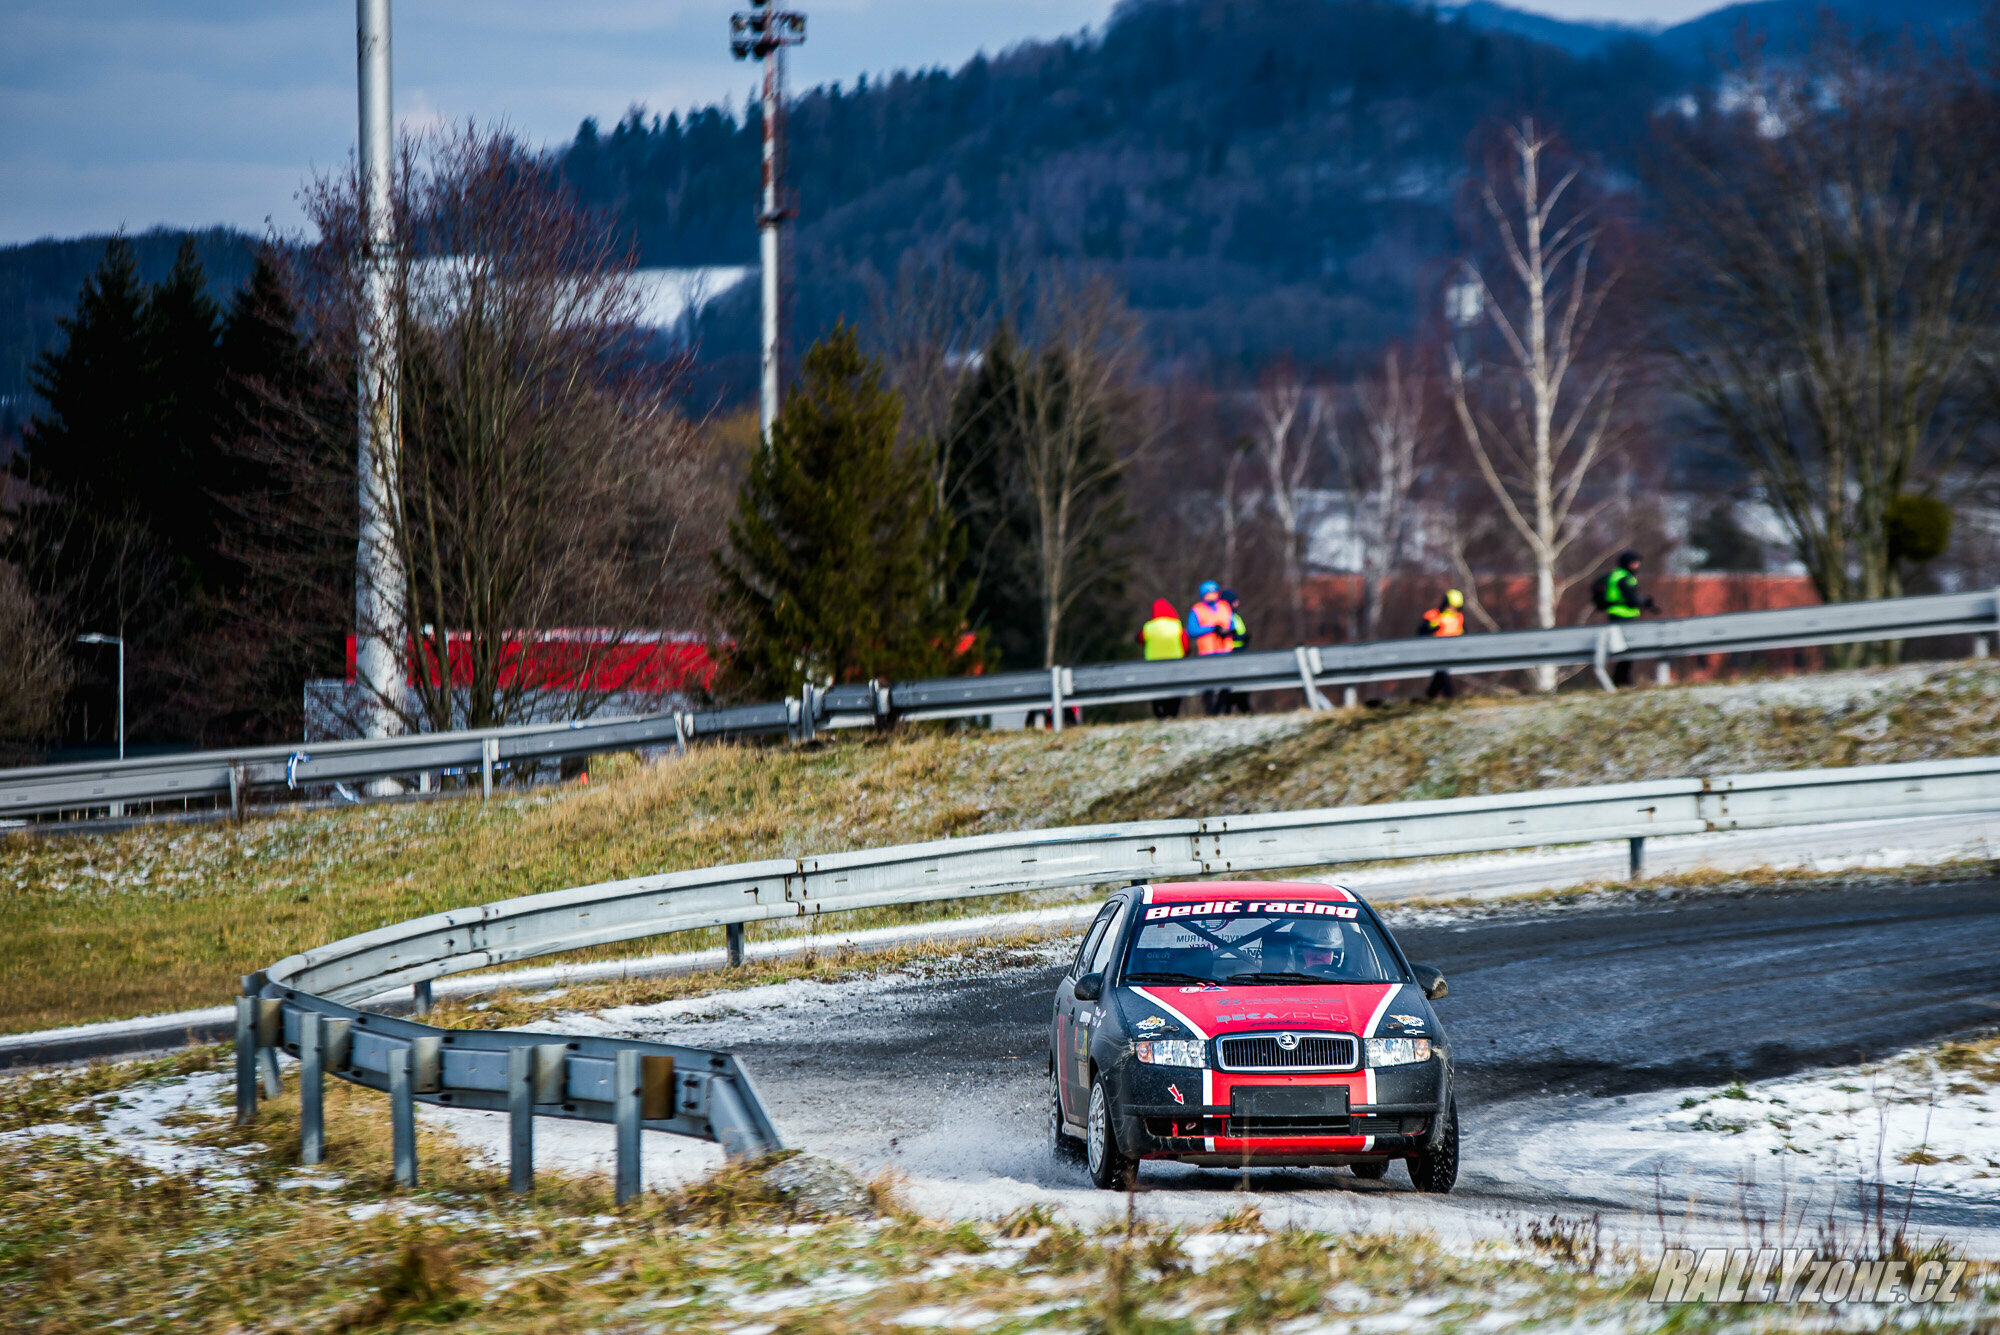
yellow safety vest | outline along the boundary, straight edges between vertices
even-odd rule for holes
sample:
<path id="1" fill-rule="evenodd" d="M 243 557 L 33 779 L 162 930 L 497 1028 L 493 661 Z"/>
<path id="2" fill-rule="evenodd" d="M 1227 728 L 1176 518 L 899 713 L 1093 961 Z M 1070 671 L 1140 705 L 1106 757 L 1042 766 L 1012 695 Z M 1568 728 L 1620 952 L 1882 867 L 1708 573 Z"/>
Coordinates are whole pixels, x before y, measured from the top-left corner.
<path id="1" fill-rule="evenodd" d="M 1183 644 L 1184 629 L 1179 617 L 1156 617 L 1146 622 L 1143 628 L 1144 655 L 1147 660 L 1178 659 L 1184 657 Z"/>

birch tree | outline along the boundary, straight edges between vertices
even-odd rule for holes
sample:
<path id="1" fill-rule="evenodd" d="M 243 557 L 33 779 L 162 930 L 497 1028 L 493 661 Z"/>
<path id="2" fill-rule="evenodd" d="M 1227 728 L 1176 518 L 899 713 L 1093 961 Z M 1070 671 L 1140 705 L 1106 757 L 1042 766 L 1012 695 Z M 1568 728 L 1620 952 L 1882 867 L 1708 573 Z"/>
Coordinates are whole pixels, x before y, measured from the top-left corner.
<path id="1" fill-rule="evenodd" d="M 1307 493 L 1304 484 L 1320 439 L 1332 417 L 1328 396 L 1306 383 L 1292 367 L 1283 364 L 1265 375 L 1255 395 L 1256 432 L 1252 442 L 1265 473 L 1266 498 L 1277 524 L 1282 571 L 1294 643 L 1304 642 L 1303 571 Z"/>
<path id="2" fill-rule="evenodd" d="M 1359 438 L 1331 438 L 1352 498 L 1361 564 L 1361 596 L 1356 607 L 1350 636 L 1358 640 L 1377 636 L 1389 578 L 1409 557 L 1416 521 L 1413 505 L 1420 449 L 1430 430 L 1427 376 L 1407 365 L 1401 349 L 1391 347 L 1375 371 L 1356 383 L 1353 394 L 1360 426 Z"/>
<path id="3" fill-rule="evenodd" d="M 1497 262 L 1466 261 L 1462 270 L 1495 354 L 1471 366 L 1456 345 L 1449 348 L 1450 398 L 1465 443 L 1496 505 L 1531 562 L 1536 625 L 1554 627 L 1560 595 L 1577 576 L 1566 559 L 1598 511 L 1587 485 L 1616 446 L 1615 414 L 1627 364 L 1617 351 L 1592 346 L 1616 275 L 1597 271 L 1600 230 L 1594 211 L 1581 204 L 1582 168 L 1558 162 L 1552 138 L 1529 117 L 1507 127 L 1478 187 L 1477 214 Z M 1537 687 L 1553 691 L 1557 673 L 1547 666 L 1535 669 Z"/>

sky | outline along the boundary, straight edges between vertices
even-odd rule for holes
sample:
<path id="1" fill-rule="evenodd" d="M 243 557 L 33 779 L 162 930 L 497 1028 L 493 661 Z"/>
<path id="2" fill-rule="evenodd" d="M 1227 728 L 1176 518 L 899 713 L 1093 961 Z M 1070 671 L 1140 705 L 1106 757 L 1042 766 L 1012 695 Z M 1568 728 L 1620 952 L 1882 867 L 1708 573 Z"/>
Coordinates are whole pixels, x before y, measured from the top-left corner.
<path id="1" fill-rule="evenodd" d="M 315 173 L 339 167 L 352 150 L 356 124 L 354 0 L 0 0 L 0 243 L 152 227 L 227 224 L 255 232 L 297 230 L 299 186 Z M 395 0 L 393 77 L 399 119 L 409 129 L 465 118 L 506 125 L 538 144 L 566 141 L 586 116 L 612 123 L 635 102 L 661 112 L 729 99 L 739 108 L 755 84 L 754 69 L 727 54 L 726 17 L 743 0 Z M 796 88 L 901 68 L 958 65 L 977 52 L 1100 26 L 1115 0 L 797 0 L 808 15 L 808 39 L 790 67 Z M 1716 0 L 1515 0 L 1516 6 L 1566 17 L 1670 24 L 1717 6 Z"/>

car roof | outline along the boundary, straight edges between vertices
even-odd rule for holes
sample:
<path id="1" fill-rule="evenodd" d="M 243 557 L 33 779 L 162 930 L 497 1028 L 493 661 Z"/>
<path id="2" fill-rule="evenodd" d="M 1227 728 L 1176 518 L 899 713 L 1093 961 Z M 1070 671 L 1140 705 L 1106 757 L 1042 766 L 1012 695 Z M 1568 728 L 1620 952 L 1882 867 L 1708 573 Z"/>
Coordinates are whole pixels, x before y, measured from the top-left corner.
<path id="1" fill-rule="evenodd" d="M 1342 887 L 1321 882 L 1258 881 L 1201 881 L 1145 886 L 1142 890 L 1144 902 L 1163 904 L 1195 903 L 1213 899 L 1269 901 L 1275 898 L 1320 900 L 1338 902 L 1358 902 L 1358 896 Z"/>

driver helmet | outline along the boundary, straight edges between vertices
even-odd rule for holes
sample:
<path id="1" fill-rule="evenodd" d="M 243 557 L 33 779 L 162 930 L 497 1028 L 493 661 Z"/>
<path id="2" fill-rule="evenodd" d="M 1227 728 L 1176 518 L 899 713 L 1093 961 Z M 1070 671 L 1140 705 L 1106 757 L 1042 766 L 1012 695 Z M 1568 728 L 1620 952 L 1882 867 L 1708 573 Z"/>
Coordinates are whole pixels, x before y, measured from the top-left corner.
<path id="1" fill-rule="evenodd" d="M 1337 972 L 1344 966 L 1345 937 L 1341 924 L 1333 921 L 1308 919 L 1294 924 L 1285 935 L 1291 938 L 1296 970 L 1304 972 Z"/>

